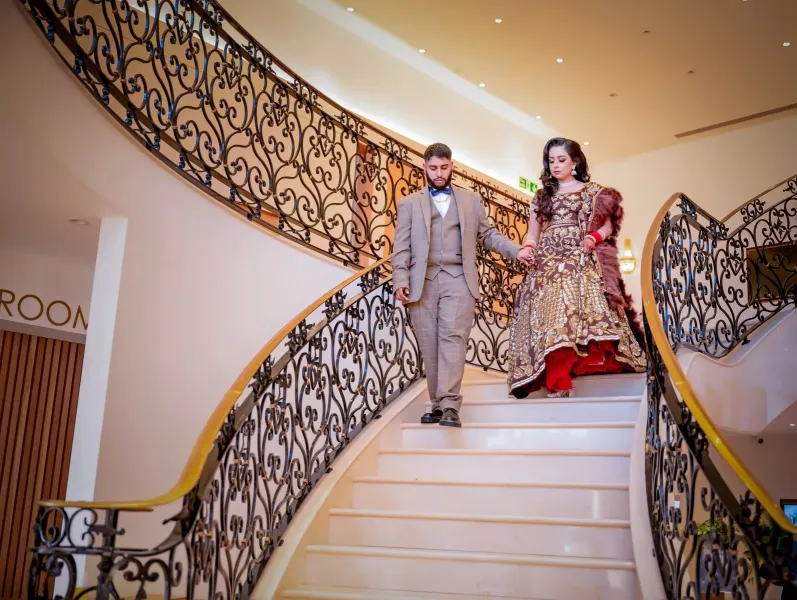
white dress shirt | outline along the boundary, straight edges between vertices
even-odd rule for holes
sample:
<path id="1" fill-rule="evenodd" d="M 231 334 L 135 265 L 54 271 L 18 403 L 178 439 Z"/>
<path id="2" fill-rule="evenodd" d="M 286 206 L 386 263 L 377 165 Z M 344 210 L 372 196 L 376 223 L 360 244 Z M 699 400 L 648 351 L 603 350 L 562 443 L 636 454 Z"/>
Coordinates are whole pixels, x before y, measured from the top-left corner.
<path id="1" fill-rule="evenodd" d="M 448 194 L 442 194 L 442 193 L 435 196 L 431 198 L 435 206 L 442 217 L 445 217 L 450 205 L 451 201 L 451 196 Z"/>

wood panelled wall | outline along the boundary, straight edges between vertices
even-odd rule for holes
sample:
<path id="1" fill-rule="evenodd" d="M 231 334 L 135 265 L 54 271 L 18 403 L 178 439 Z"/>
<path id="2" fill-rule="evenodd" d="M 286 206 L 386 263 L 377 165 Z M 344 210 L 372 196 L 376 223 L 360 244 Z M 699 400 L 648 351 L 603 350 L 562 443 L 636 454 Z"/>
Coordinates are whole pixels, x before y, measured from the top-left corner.
<path id="1" fill-rule="evenodd" d="M 36 502 L 41 499 L 63 499 L 65 494 L 84 351 L 83 344 L 68 342 L 32 335 L 10 332 L 0 329 L 0 487 L 0 600 L 25 598 L 30 560 L 26 551 L 32 540 L 32 528 L 36 513 Z"/>

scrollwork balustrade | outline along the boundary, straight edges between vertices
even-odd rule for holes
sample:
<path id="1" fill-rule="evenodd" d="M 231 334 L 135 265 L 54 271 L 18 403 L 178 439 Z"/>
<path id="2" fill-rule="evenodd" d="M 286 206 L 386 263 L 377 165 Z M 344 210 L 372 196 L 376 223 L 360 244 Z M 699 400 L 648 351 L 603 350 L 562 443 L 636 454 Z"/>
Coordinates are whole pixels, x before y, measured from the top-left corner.
<path id="1" fill-rule="evenodd" d="M 754 492 L 719 468 L 724 460 L 674 381 L 651 330 L 656 327 L 663 331 L 658 343 L 666 343 L 671 351 L 686 348 L 719 358 L 727 355 L 763 323 L 796 303 L 797 275 L 793 250 L 797 241 L 797 178 L 792 178 L 734 212 L 723 222 L 714 218 L 685 196 L 680 196 L 661 220 L 650 260 L 655 311 L 646 311 L 645 325 L 650 351 L 648 377 L 648 409 L 646 451 L 646 479 L 653 541 L 667 596 L 671 600 L 727 597 L 756 599 L 797 597 L 797 557 L 793 523 L 789 532 L 777 522 L 785 516 L 768 512 Z"/>

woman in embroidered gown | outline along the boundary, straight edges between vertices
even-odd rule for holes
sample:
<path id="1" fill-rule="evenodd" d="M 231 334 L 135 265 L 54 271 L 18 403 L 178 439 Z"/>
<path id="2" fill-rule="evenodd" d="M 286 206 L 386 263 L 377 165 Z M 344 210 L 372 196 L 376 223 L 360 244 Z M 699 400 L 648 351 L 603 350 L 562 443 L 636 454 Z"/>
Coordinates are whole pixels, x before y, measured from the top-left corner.
<path id="1" fill-rule="evenodd" d="M 510 333 L 512 358 L 509 377 L 510 393 L 520 399 L 545 386 L 552 398 L 570 396 L 573 376 L 600 373 L 643 372 L 646 367 L 643 335 L 630 299 L 620 276 L 616 242 L 622 219 L 621 196 L 616 190 L 591 183 L 586 158 L 577 142 L 555 137 L 546 144 L 543 154 L 542 186 L 532 201 L 529 232 L 524 244 L 534 249 L 535 261 L 522 283 L 515 301 L 515 314 Z"/>

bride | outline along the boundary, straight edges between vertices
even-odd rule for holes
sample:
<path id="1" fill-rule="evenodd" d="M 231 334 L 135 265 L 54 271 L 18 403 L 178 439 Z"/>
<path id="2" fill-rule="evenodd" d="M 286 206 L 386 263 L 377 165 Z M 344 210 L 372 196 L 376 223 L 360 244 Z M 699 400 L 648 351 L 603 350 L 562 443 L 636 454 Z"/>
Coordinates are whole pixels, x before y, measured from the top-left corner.
<path id="1" fill-rule="evenodd" d="M 617 259 L 617 238 L 622 220 L 621 196 L 616 190 L 591 183 L 586 158 L 577 142 L 556 137 L 546 144 L 543 154 L 542 186 L 532 201 L 529 231 L 524 245 L 534 251 L 534 263 L 519 288 L 510 335 L 511 359 L 509 379 L 510 393 L 520 399 L 544 386 L 549 392 L 549 397 L 568 397 L 572 389 L 572 376 L 601 373 L 642 372 L 646 369 L 643 337 L 630 296 L 626 294 Z"/>

